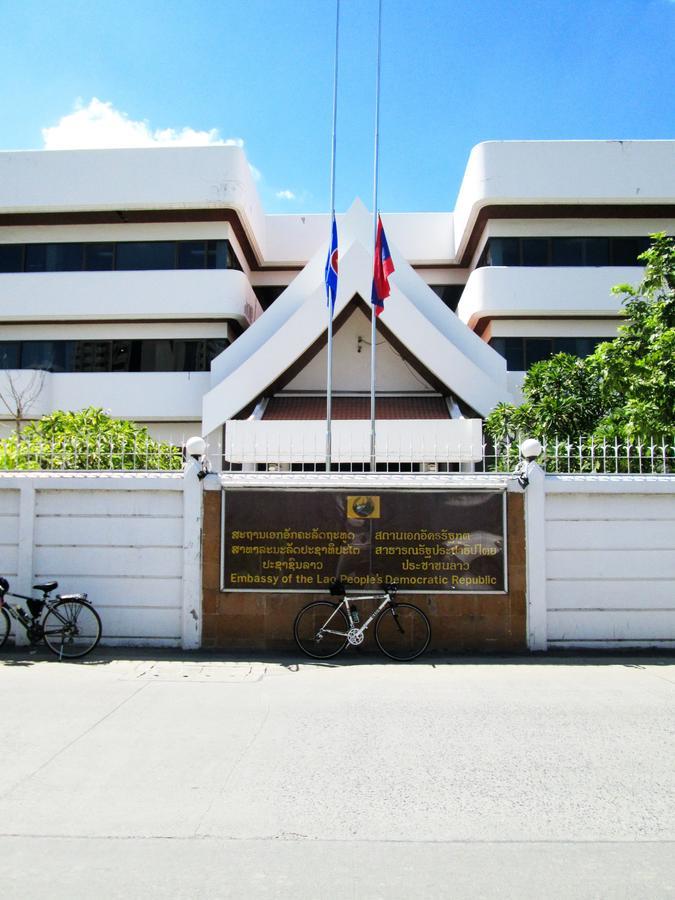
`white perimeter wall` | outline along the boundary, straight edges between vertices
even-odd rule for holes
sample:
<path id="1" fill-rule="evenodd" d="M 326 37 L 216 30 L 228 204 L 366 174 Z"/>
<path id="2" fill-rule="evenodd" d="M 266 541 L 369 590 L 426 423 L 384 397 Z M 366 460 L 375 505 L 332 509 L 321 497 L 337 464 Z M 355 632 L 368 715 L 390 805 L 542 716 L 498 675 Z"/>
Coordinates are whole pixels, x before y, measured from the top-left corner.
<path id="1" fill-rule="evenodd" d="M 60 592 L 86 591 L 103 618 L 103 644 L 199 647 L 201 636 L 201 486 L 192 463 L 185 473 L 0 474 L 0 571 L 20 593 L 28 593 L 36 580 L 58 580 Z M 675 476 L 546 476 L 534 465 L 525 497 L 527 548 L 528 643 L 531 649 L 590 647 L 675 647 Z"/>
<path id="2" fill-rule="evenodd" d="M 641 646 L 675 647 L 675 478 L 668 476 L 638 477 L 624 476 L 592 478 L 580 476 L 548 476 L 545 481 L 545 565 L 546 627 L 548 647 Z"/>
<path id="3" fill-rule="evenodd" d="M 34 582 L 58 580 L 57 593 L 86 591 L 103 621 L 103 644 L 199 647 L 201 627 L 200 577 L 201 489 L 192 468 L 185 473 L 147 474 L 134 473 L 70 474 L 9 474 L 0 476 L 0 571 L 19 593 L 28 594 Z M 19 628 L 18 640 L 23 641 L 23 631 Z"/>

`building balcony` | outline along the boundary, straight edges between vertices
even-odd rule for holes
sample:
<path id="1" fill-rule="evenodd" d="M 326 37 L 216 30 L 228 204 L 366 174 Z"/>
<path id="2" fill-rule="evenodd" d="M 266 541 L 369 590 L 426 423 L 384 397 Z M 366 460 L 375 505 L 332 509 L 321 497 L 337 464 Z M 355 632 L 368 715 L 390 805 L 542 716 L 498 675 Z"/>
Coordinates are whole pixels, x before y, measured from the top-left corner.
<path id="1" fill-rule="evenodd" d="M 378 463 L 423 463 L 427 464 L 479 462 L 482 458 L 482 438 L 481 421 L 477 419 L 417 419 L 413 420 L 377 420 L 375 454 Z M 227 463 L 250 465 L 319 464 L 326 461 L 326 422 L 313 420 L 257 421 L 230 420 L 226 423 L 224 454 Z M 332 425 L 332 459 L 335 464 L 369 462 L 371 450 L 370 420 L 333 420 Z"/>
<path id="2" fill-rule="evenodd" d="M 101 407 L 115 417 L 143 421 L 200 420 L 202 396 L 209 388 L 209 372 L 87 373 L 44 373 L 33 370 L 9 370 L 0 373 L 0 385 L 9 377 L 18 392 L 25 392 L 32 381 L 35 400 L 26 411 L 26 418 L 34 419 L 57 410 L 77 410 L 90 406 Z M 3 409 L 5 420 L 8 413 Z"/>
<path id="3" fill-rule="evenodd" d="M 457 314 L 462 321 L 475 330 L 481 321 L 496 318 L 597 318 L 618 317 L 621 306 L 620 299 L 610 292 L 615 284 L 639 282 L 643 275 L 643 269 L 639 267 L 483 267 L 473 271 L 468 280 L 457 309 Z"/>
<path id="4" fill-rule="evenodd" d="M 211 319 L 233 320 L 245 329 L 261 314 L 262 310 L 245 274 L 236 270 L 97 271 L 21 273 L 0 274 L 0 314 L 5 322 L 58 321 L 129 321 Z"/>

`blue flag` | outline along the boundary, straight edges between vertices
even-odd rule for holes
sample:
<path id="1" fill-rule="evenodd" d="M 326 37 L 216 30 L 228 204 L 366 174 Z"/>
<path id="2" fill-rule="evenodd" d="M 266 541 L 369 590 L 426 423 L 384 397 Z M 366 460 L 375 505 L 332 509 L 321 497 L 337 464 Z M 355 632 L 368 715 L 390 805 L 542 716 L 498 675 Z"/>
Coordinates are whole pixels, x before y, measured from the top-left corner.
<path id="1" fill-rule="evenodd" d="M 337 295 L 338 275 L 338 237 L 335 217 L 333 214 L 331 241 L 325 268 L 325 279 L 327 302 L 331 309 L 331 316 L 333 313 Z"/>

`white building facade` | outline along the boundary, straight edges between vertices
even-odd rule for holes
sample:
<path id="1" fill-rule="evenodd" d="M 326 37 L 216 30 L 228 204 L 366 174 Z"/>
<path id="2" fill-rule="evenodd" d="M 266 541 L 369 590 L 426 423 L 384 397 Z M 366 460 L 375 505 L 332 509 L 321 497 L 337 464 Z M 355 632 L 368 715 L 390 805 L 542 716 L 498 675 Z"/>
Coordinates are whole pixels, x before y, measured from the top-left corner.
<path id="1" fill-rule="evenodd" d="M 197 432 L 207 436 L 217 458 L 232 466 L 315 465 L 324 457 L 327 330 L 324 271 L 330 223 L 328 215 L 265 215 L 243 151 L 235 146 L 128 150 L 0 152 L 0 391 L 7 393 L 8 380 L 20 388 L 36 369 L 46 374 L 26 417 L 93 405 L 144 424 L 157 436 L 179 441 Z M 526 367 L 561 350 L 584 355 L 616 333 L 621 308 L 611 286 L 641 280 L 638 256 L 656 230 L 675 234 L 675 141 L 617 142 L 499 142 L 480 144 L 471 153 L 454 212 L 382 214 L 395 265 L 391 295 L 378 322 L 377 373 L 378 457 L 422 466 L 439 457 L 459 466 L 476 460 L 480 446 L 480 421 L 498 402 L 516 400 Z M 338 219 L 340 280 L 334 327 L 334 447 L 337 460 L 364 464 L 368 457 L 370 354 L 369 296 L 372 273 L 372 215 L 358 200 Z M 12 427 L 11 410 L 0 410 L 0 428 Z"/>

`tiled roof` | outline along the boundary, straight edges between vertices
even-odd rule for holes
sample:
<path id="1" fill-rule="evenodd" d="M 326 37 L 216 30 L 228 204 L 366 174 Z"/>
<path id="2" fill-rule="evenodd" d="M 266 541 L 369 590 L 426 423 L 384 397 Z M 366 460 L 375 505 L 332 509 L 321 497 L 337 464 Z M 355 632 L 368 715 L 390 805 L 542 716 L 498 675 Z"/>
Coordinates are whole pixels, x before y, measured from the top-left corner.
<path id="1" fill-rule="evenodd" d="M 376 415 L 378 419 L 446 419 L 450 416 L 445 401 L 441 396 L 417 397 L 376 397 Z M 277 396 L 270 399 L 263 417 L 266 420 L 320 420 L 326 418 L 326 397 L 281 397 Z M 332 418 L 336 420 L 370 419 L 370 396 L 354 396 L 352 397 L 332 397 Z"/>

